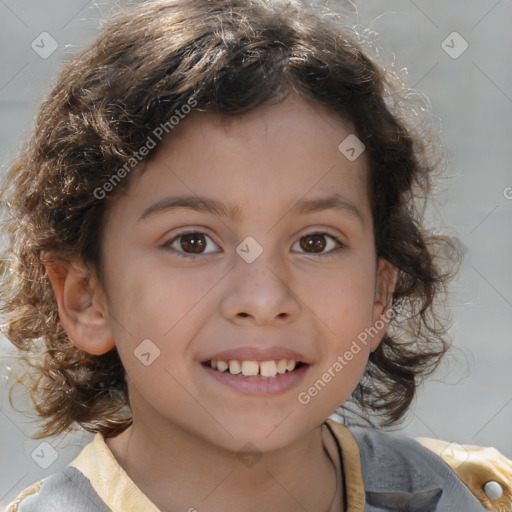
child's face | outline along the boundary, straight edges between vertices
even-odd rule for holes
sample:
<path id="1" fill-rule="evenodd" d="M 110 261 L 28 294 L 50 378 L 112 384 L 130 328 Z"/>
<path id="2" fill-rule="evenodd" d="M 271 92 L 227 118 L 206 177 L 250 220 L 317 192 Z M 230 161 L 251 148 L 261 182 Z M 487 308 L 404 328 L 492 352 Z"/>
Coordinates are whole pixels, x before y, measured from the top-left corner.
<path id="1" fill-rule="evenodd" d="M 223 121 L 215 114 L 193 113 L 174 130 L 126 194 L 115 200 L 108 213 L 102 239 L 109 325 L 127 374 L 134 421 L 161 432 L 182 429 L 207 441 L 236 451 L 250 440 L 260 451 L 282 447 L 317 427 L 350 395 L 361 378 L 371 349 L 376 347 L 383 331 L 357 351 L 352 342 L 387 311 L 383 291 L 394 286 L 394 271 L 376 262 L 370 207 L 367 196 L 364 154 L 350 162 L 337 147 L 351 132 L 351 127 L 339 118 L 294 96 L 281 103 Z M 206 367 L 207 361 L 237 359 L 252 360 L 298 359 L 308 364 L 301 369 L 272 378 L 234 376 Z M 182 196 L 206 198 L 227 205 L 239 205 L 236 219 L 216 212 L 167 208 L 165 203 Z M 302 213 L 296 209 L 300 202 L 336 196 L 344 201 L 345 207 L 314 210 Z M 177 238 L 185 231 L 197 232 L 196 237 Z M 307 392 L 320 379 L 320 391 Z M 178 252 L 194 255 L 196 259 L 181 257 Z M 338 252 L 336 238 L 346 247 Z M 350 361 L 344 354 L 351 350 Z"/>

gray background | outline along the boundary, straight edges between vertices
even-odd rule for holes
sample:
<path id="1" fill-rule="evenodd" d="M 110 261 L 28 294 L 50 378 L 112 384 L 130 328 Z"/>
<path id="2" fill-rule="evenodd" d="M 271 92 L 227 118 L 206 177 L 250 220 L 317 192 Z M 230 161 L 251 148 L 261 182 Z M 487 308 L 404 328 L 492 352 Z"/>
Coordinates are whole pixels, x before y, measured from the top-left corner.
<path id="1" fill-rule="evenodd" d="M 379 33 L 380 50 L 385 60 L 395 55 L 397 68 L 407 68 L 409 84 L 427 95 L 438 118 L 442 139 L 449 152 L 447 189 L 439 197 L 439 206 L 432 222 L 446 233 L 459 239 L 468 250 L 457 281 L 452 285 L 451 308 L 454 318 L 452 333 L 454 349 L 438 372 L 421 390 L 402 429 L 410 435 L 436 437 L 456 442 L 494 446 L 512 458 L 512 439 L 510 433 L 512 422 L 512 257 L 511 215 L 512 207 L 511 137 L 512 133 L 512 69 L 510 65 L 512 5 L 511 0 L 381 0 L 362 0 L 354 4 L 359 12 L 359 24 Z M 30 128 L 39 100 L 52 84 L 63 58 L 75 49 L 93 40 L 100 19 L 108 14 L 114 2 L 75 0 L 0 0 L 0 161 L 4 173 Z M 29 438 L 35 429 L 26 415 L 19 414 L 9 406 L 7 390 L 9 368 L 14 368 L 13 350 L 4 339 L 0 339 L 2 385 L 0 392 L 0 508 L 26 486 L 67 464 L 91 438 L 91 434 L 78 432 L 61 438 L 36 441 Z M 30 46 L 46 37 L 43 52 L 51 49 L 51 41 L 41 32 L 48 32 L 59 45 L 54 53 L 43 58 Z M 465 52 L 455 57 L 463 47 L 465 40 L 469 46 Z"/>

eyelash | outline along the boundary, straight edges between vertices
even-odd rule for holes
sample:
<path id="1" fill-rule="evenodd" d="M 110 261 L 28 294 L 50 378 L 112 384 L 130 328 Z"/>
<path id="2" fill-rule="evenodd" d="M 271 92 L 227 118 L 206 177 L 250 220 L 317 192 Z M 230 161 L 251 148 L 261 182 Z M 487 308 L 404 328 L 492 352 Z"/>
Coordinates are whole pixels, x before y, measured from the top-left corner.
<path id="1" fill-rule="evenodd" d="M 213 241 L 210 236 L 203 232 L 196 230 L 190 230 L 179 233 L 175 237 L 164 244 L 164 248 L 169 249 L 178 257 L 190 260 L 194 260 L 210 253 L 201 253 L 195 254 L 183 252 L 170 247 L 174 242 L 187 235 L 196 234 L 204 235 Z M 320 231 L 314 231 L 316 232 L 307 233 L 301 236 L 299 240 L 308 237 L 318 235 L 323 235 L 337 243 L 339 246 L 326 253 L 306 253 L 308 252 L 301 253 L 319 257 L 326 257 L 335 255 L 346 249 L 346 245 L 333 235 L 329 233 Z"/>

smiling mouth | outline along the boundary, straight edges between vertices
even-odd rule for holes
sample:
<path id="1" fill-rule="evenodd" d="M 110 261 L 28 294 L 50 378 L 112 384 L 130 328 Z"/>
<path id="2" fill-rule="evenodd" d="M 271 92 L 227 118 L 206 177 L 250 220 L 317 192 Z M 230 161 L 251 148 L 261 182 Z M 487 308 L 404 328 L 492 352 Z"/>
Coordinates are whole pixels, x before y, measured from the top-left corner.
<path id="1" fill-rule="evenodd" d="M 202 363 L 204 365 L 220 373 L 226 373 L 239 376 L 243 378 L 245 377 L 274 378 L 280 375 L 293 372 L 306 365 L 306 363 L 288 359 L 282 359 L 278 360 L 259 361 L 251 360 L 231 360 L 227 361 L 219 360 L 209 360 Z"/>

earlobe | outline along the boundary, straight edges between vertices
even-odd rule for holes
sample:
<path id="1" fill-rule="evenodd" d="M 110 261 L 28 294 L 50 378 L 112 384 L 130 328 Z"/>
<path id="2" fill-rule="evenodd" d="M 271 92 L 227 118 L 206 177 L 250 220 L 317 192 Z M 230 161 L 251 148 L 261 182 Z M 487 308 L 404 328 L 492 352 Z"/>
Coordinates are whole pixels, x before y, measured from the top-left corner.
<path id="1" fill-rule="evenodd" d="M 376 334 L 372 337 L 371 344 L 371 351 L 376 350 L 383 338 L 386 332 L 393 315 L 392 304 L 393 295 L 398 277 L 398 269 L 386 260 L 380 257 L 377 272 L 375 294 L 373 308 L 373 327 Z"/>
<path id="2" fill-rule="evenodd" d="M 45 258 L 44 264 L 57 301 L 60 321 L 66 331 L 71 342 L 80 349 L 95 355 L 101 355 L 114 348 L 115 344 L 110 327 L 107 309 L 104 303 L 104 296 L 97 279 L 81 260 L 70 262 L 54 258 Z"/>

